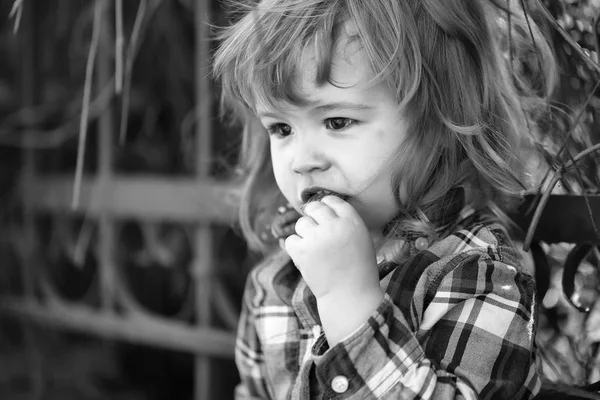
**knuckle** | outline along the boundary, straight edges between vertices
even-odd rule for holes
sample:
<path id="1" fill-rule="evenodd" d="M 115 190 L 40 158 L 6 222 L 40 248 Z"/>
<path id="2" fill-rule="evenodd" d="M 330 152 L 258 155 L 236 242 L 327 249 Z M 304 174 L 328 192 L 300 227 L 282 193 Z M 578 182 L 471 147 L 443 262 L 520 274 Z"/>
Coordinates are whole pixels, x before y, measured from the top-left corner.
<path id="1" fill-rule="evenodd" d="M 316 207 L 318 207 L 318 203 L 321 203 L 318 201 L 310 201 L 310 202 L 305 204 L 304 209 L 305 212 L 309 212 L 315 208 Z"/>
<path id="2" fill-rule="evenodd" d="M 304 216 L 300 218 L 299 218 L 297 222 L 296 221 L 296 226 L 300 226 L 304 225 L 308 226 L 309 225 L 311 220 L 310 217 Z"/>
<path id="3" fill-rule="evenodd" d="M 345 203 L 339 196 L 333 195 L 329 195 L 327 196 L 326 197 L 328 202 L 331 202 L 337 205 L 340 205 Z"/>

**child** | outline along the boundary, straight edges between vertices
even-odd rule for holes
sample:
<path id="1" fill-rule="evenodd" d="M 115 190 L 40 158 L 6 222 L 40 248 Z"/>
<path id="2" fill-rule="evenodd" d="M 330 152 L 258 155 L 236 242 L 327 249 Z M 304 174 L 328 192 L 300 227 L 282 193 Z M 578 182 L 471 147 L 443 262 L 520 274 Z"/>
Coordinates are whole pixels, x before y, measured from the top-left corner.
<path id="1" fill-rule="evenodd" d="M 531 26 L 541 64 L 524 66 L 517 64 L 505 47 L 510 42 L 522 55 L 531 39 L 523 12 L 516 1 L 491 4 L 489 0 L 265 0 L 244 6 L 235 23 L 225 31 L 213 65 L 222 85 L 224 103 L 244 122 L 242 164 L 246 173 L 240 211 L 241 226 L 249 243 L 259 249 L 268 249 L 263 226 L 265 210 L 280 208 L 272 231 L 282 238 L 283 250 L 273 252 L 248 275 L 236 349 L 236 360 L 242 380 L 236 391 L 237 399 L 436 399 L 465 398 L 523 399 L 533 397 L 539 390 L 534 341 L 536 303 L 533 278 L 521 270 L 519 258 L 506 233 L 505 211 L 528 184 L 522 149 L 527 143 L 525 132 L 536 124 L 529 116 L 544 111 L 543 95 L 551 90 L 554 66 L 550 49 L 535 26 Z"/>

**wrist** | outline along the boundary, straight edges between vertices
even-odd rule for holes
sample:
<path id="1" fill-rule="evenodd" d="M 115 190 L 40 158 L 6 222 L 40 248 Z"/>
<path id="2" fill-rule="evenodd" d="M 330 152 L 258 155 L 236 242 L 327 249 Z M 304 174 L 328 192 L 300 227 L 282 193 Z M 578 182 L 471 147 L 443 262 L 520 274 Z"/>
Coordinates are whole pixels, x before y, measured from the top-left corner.
<path id="1" fill-rule="evenodd" d="M 373 301 L 377 298 L 382 299 L 384 293 L 378 282 L 374 284 L 366 286 L 367 285 L 352 286 L 348 285 L 342 288 L 331 290 L 316 298 L 318 304 L 325 306 L 343 305 L 348 303 L 349 307 L 353 304 L 362 304 L 369 300 Z"/>
<path id="2" fill-rule="evenodd" d="M 324 332 L 331 347 L 338 343 L 357 329 L 368 320 L 371 315 L 375 312 L 383 300 L 384 294 L 379 285 L 375 287 L 365 288 L 358 290 L 349 289 L 342 291 L 328 293 L 317 299 L 317 305 Z"/>

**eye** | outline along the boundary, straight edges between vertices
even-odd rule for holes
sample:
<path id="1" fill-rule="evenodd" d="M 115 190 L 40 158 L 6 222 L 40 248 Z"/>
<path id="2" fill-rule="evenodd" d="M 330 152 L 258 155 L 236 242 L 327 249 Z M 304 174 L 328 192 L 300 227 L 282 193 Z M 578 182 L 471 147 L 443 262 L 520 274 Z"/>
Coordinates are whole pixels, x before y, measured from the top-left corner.
<path id="1" fill-rule="evenodd" d="M 279 137 L 286 137 L 292 134 L 292 129 L 289 125 L 282 123 L 271 124 L 267 129 L 267 132 L 271 135 L 275 135 Z"/>
<path id="2" fill-rule="evenodd" d="M 325 120 L 325 122 L 327 129 L 334 130 L 343 130 L 357 123 L 357 121 L 349 118 L 345 118 L 337 117 L 335 118 L 330 118 Z"/>

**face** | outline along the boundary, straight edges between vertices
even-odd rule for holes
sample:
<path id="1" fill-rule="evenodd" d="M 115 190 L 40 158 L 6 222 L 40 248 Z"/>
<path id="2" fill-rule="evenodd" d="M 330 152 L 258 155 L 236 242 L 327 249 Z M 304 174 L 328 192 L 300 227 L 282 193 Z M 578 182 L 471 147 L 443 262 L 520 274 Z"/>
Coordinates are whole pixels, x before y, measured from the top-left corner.
<path id="1" fill-rule="evenodd" d="M 335 85 L 327 83 L 318 87 L 315 82 L 316 66 L 315 59 L 307 55 L 299 69 L 300 73 L 295 83 L 300 93 L 307 103 L 301 106 L 289 105 L 274 109 L 258 104 L 257 113 L 270 138 L 270 148 L 275 179 L 281 191 L 291 205 L 299 211 L 303 203 L 302 195 L 305 190 L 317 187 L 350 196 L 349 203 L 357 210 L 374 237 L 379 237 L 383 226 L 397 213 L 397 205 L 392 190 L 391 183 L 393 172 L 390 162 L 392 157 L 406 136 L 406 126 L 400 114 L 395 96 L 385 83 L 374 85 L 369 83 L 374 76 L 369 67 L 367 58 L 358 43 L 341 38 L 335 50 L 332 65 L 331 80 Z"/>

